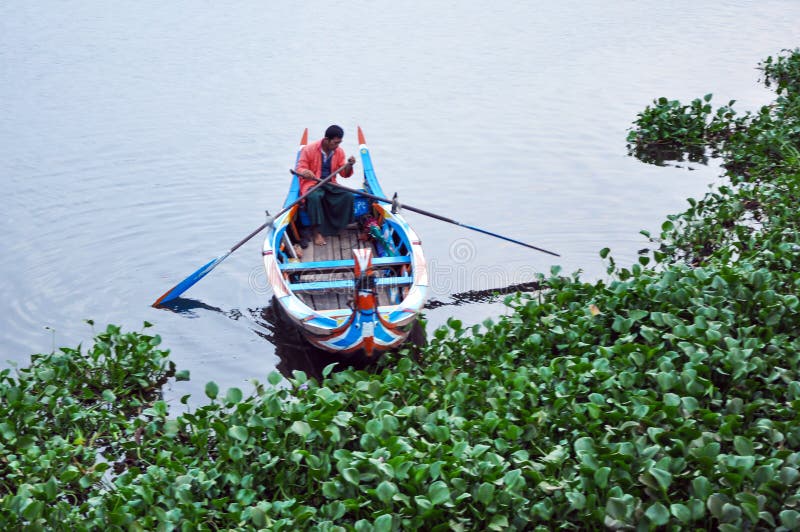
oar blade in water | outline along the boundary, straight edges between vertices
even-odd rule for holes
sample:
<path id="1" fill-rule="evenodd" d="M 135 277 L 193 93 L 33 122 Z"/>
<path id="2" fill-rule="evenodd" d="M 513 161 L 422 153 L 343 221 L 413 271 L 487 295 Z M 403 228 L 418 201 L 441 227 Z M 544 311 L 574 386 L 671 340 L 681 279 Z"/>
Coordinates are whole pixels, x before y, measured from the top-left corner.
<path id="1" fill-rule="evenodd" d="M 212 260 L 203 266 L 165 293 L 152 304 L 153 308 L 161 305 L 177 298 L 199 281 L 228 256 L 230 252 L 225 254 Z"/>

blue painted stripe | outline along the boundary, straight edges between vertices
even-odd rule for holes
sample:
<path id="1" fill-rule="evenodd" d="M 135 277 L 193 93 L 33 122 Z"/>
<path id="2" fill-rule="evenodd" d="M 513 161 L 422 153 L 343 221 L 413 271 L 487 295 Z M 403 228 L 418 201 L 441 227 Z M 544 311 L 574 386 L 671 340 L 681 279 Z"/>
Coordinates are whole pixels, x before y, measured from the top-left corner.
<path id="1" fill-rule="evenodd" d="M 385 195 L 377 179 L 369 150 L 365 145 L 361 150 L 362 163 L 364 170 L 364 176 L 367 187 L 371 193 L 378 196 L 385 197 Z"/>
<path id="2" fill-rule="evenodd" d="M 309 270 L 325 270 L 348 269 L 353 269 L 355 265 L 354 260 L 332 260 L 330 261 L 321 261 L 302 263 L 291 263 L 279 264 L 280 270 L 286 272 Z M 372 262 L 373 266 L 381 266 L 402 265 L 411 263 L 410 257 L 373 257 Z"/>
<path id="3" fill-rule="evenodd" d="M 295 283 L 287 285 L 291 291 L 316 291 L 330 289 L 354 289 L 355 285 L 353 280 L 337 280 L 333 281 L 321 281 L 302 283 Z M 399 276 L 397 277 L 391 277 L 376 279 L 376 286 L 395 286 L 411 284 L 414 278 L 410 276 Z"/>
<path id="4" fill-rule="evenodd" d="M 385 344 L 391 343 L 397 341 L 397 338 L 388 332 L 380 322 L 375 323 L 374 337 L 379 340 Z"/>

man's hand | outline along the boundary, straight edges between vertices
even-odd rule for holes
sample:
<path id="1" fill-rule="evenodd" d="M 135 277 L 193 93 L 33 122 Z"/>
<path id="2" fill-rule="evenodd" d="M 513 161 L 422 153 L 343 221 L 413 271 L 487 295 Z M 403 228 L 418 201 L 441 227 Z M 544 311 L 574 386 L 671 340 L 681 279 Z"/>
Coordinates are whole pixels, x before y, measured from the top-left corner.
<path id="1" fill-rule="evenodd" d="M 347 162 L 347 164 L 351 167 L 353 167 L 356 162 L 356 161 L 355 157 L 351 155 L 348 159 Z"/>
<path id="2" fill-rule="evenodd" d="M 302 176 L 309 179 L 315 179 L 316 175 L 310 170 L 306 169 L 299 173 Z"/>

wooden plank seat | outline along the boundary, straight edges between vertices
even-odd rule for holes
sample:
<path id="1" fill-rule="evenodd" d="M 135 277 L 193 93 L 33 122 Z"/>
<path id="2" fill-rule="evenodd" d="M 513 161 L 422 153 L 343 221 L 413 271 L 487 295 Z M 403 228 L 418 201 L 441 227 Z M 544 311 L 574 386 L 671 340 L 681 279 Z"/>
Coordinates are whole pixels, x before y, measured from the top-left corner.
<path id="1" fill-rule="evenodd" d="M 353 270 L 355 266 L 353 259 L 347 260 L 340 260 L 305 262 L 294 262 L 279 264 L 279 268 L 282 272 L 289 273 L 298 273 L 345 270 Z M 372 260 L 373 267 L 396 266 L 408 265 L 412 262 L 409 256 L 400 256 L 396 257 L 374 257 Z"/>
<path id="2" fill-rule="evenodd" d="M 288 285 L 290 290 L 294 292 L 303 291 L 344 290 L 346 289 L 353 290 L 355 286 L 355 281 L 351 279 L 342 279 L 344 280 L 319 281 L 300 283 L 292 283 Z M 389 287 L 412 284 L 413 276 L 399 276 L 397 277 L 388 277 L 376 279 L 376 287 Z"/>

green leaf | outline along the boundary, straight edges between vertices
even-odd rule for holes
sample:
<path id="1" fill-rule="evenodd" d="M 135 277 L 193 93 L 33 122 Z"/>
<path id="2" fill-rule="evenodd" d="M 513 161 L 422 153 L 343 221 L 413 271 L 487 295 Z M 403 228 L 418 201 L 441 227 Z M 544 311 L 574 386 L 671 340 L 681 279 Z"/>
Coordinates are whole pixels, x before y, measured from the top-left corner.
<path id="1" fill-rule="evenodd" d="M 434 506 L 450 500 L 450 492 L 446 483 L 440 480 L 431 484 L 428 489 L 428 496 Z"/>
<path id="2" fill-rule="evenodd" d="M 702 500 L 706 500 L 711 493 L 713 488 L 711 484 L 705 476 L 699 476 L 692 480 L 692 489 L 694 494 L 698 499 Z"/>
<path id="3" fill-rule="evenodd" d="M 241 390 L 236 387 L 228 389 L 225 398 L 225 403 L 229 405 L 238 404 L 242 399 L 243 395 Z"/>
<path id="4" fill-rule="evenodd" d="M 23 509 L 22 514 L 28 521 L 35 521 L 40 518 L 45 507 L 44 501 L 34 500 Z"/>
<path id="5" fill-rule="evenodd" d="M 358 486 L 360 482 L 360 474 L 358 470 L 354 468 L 346 468 L 342 471 L 342 475 L 345 480 L 354 485 Z"/>
<path id="6" fill-rule="evenodd" d="M 666 507 L 662 504 L 658 502 L 653 504 L 646 510 L 645 515 L 650 519 L 651 523 L 657 526 L 662 526 L 666 524 L 669 520 L 670 514 Z"/>
<path id="7" fill-rule="evenodd" d="M 597 486 L 602 489 L 605 489 L 608 483 L 608 479 L 611 471 L 611 467 L 604 466 L 597 469 L 594 474 L 594 481 Z"/>
<path id="8" fill-rule="evenodd" d="M 180 428 L 179 421 L 172 419 L 165 421 L 163 431 L 166 436 L 173 437 L 179 432 Z"/>
<path id="9" fill-rule="evenodd" d="M 206 384 L 205 389 L 205 393 L 211 400 L 216 399 L 219 391 L 218 386 L 215 382 L 211 381 Z"/>
<path id="10" fill-rule="evenodd" d="M 392 514 L 383 514 L 376 519 L 373 525 L 373 532 L 387 532 L 392 530 Z"/>
<path id="11" fill-rule="evenodd" d="M 427 497 L 418 495 L 413 498 L 415 503 L 423 513 L 428 511 L 433 507 L 431 501 Z"/>
<path id="12" fill-rule="evenodd" d="M 627 516 L 628 510 L 632 505 L 632 501 L 618 497 L 609 497 L 606 504 L 606 514 L 615 520 L 624 522 Z"/>
<path id="13" fill-rule="evenodd" d="M 107 402 L 112 403 L 116 401 L 116 396 L 111 390 L 107 389 L 105 389 L 102 393 L 102 395 L 103 399 Z"/>
<path id="14" fill-rule="evenodd" d="M 698 520 L 704 518 L 706 509 L 702 501 L 698 499 L 690 499 L 688 502 L 688 506 L 690 511 L 692 520 Z"/>
<path id="15" fill-rule="evenodd" d="M 667 471 L 663 470 L 659 468 L 654 467 L 649 470 L 650 474 L 655 478 L 659 485 L 663 490 L 667 490 L 672 482 L 672 475 Z"/>
<path id="16" fill-rule="evenodd" d="M 692 413 L 698 409 L 700 405 L 696 398 L 690 396 L 686 396 L 681 398 L 681 402 L 683 407 L 688 413 Z"/>
<path id="17" fill-rule="evenodd" d="M 256 507 L 252 507 L 250 510 L 250 519 L 255 526 L 260 529 L 266 527 L 267 522 L 266 518 L 266 514 L 262 508 Z"/>
<path id="18" fill-rule="evenodd" d="M 335 362 L 325 366 L 322 371 L 322 374 L 323 378 L 327 377 L 332 372 L 334 368 L 338 363 L 339 362 Z"/>
<path id="19" fill-rule="evenodd" d="M 670 504 L 670 513 L 680 521 L 685 524 L 690 522 L 692 517 L 690 509 L 686 506 L 682 504 Z"/>
<path id="20" fill-rule="evenodd" d="M 55 477 L 50 477 L 48 481 L 44 485 L 44 492 L 47 498 L 47 500 L 51 500 L 55 499 L 58 493 L 58 483 Z"/>
<path id="21" fill-rule="evenodd" d="M 556 445 L 552 451 L 542 458 L 543 461 L 548 463 L 555 464 L 559 464 L 563 462 L 567 457 L 567 453 L 564 448 L 560 445 Z M 474 447 L 477 449 L 480 445 Z"/>
<path id="22" fill-rule="evenodd" d="M 728 503 L 724 503 L 722 507 L 722 514 L 720 518 L 721 521 L 730 523 L 738 521 L 741 517 L 742 512 L 740 508 L 734 504 Z"/>
<path id="23" fill-rule="evenodd" d="M 681 398 L 677 394 L 671 393 L 665 393 L 663 400 L 665 406 L 674 407 L 678 407 L 681 403 Z"/>
<path id="24" fill-rule="evenodd" d="M 249 437 L 248 431 L 245 427 L 236 425 L 232 427 L 228 430 L 228 435 L 233 438 L 244 443 L 248 440 L 248 435 Z"/>
<path id="25" fill-rule="evenodd" d="M 188 370 L 180 370 L 175 373 L 175 380 L 178 381 L 189 381 L 190 379 L 190 371 Z"/>
<path id="26" fill-rule="evenodd" d="M 479 487 L 477 492 L 476 499 L 480 502 L 485 506 L 489 505 L 492 501 L 494 496 L 495 488 L 493 484 L 487 482 L 483 482 Z"/>
<path id="27" fill-rule="evenodd" d="M 565 495 L 570 503 L 570 507 L 575 510 L 583 510 L 586 505 L 586 499 L 585 495 L 579 492 L 566 492 Z"/>
<path id="28" fill-rule="evenodd" d="M 298 420 L 291 425 L 290 430 L 295 433 L 304 438 L 310 434 L 311 430 L 310 426 L 307 422 Z"/>
<path id="29" fill-rule="evenodd" d="M 242 449 L 237 446 L 233 446 L 229 448 L 228 453 L 232 461 L 240 461 L 243 457 L 244 454 Z"/>
<path id="30" fill-rule="evenodd" d="M 365 428 L 366 432 L 375 436 L 380 436 L 383 430 L 383 424 L 381 420 L 377 419 L 371 419 L 365 424 Z"/>
<path id="31" fill-rule="evenodd" d="M 591 437 L 586 436 L 579 438 L 574 442 L 574 446 L 576 453 L 589 453 L 593 452 L 593 441 Z"/>
<path id="32" fill-rule="evenodd" d="M 783 484 L 787 486 L 791 486 L 796 483 L 800 476 L 800 472 L 795 468 L 786 466 L 781 468 L 779 475 L 780 480 Z"/>
<path id="33" fill-rule="evenodd" d="M 272 371 L 268 376 L 267 380 L 271 385 L 275 386 L 280 383 L 283 379 L 282 375 L 276 371 Z"/>
<path id="34" fill-rule="evenodd" d="M 754 456 L 754 448 L 753 443 L 751 439 L 736 435 L 734 438 L 734 447 L 739 455 L 746 456 Z"/>
<path id="35" fill-rule="evenodd" d="M 509 525 L 507 517 L 503 514 L 495 514 L 492 518 L 488 527 L 490 530 L 503 531 L 507 530 Z"/>
<path id="36" fill-rule="evenodd" d="M 790 530 L 797 530 L 800 526 L 800 513 L 794 510 L 784 510 L 780 512 L 779 517 L 782 525 Z"/>
<path id="37" fill-rule="evenodd" d="M 607 247 L 600 250 L 600 257 L 604 259 L 608 256 L 610 252 L 610 248 Z"/>
<path id="38" fill-rule="evenodd" d="M 713 493 L 707 498 L 706 504 L 709 510 L 714 517 L 721 519 L 723 514 L 723 507 L 727 502 L 727 498 L 725 495 L 718 493 Z"/>
<path id="39" fill-rule="evenodd" d="M 394 495 L 398 492 L 398 490 L 395 484 L 391 482 L 385 480 L 380 483 L 376 489 L 376 493 L 379 499 L 380 500 L 385 503 L 389 503 Z"/>
<path id="40" fill-rule="evenodd" d="M 329 499 L 338 499 L 341 494 L 340 481 L 327 481 L 322 483 L 322 492 L 325 497 Z"/>

